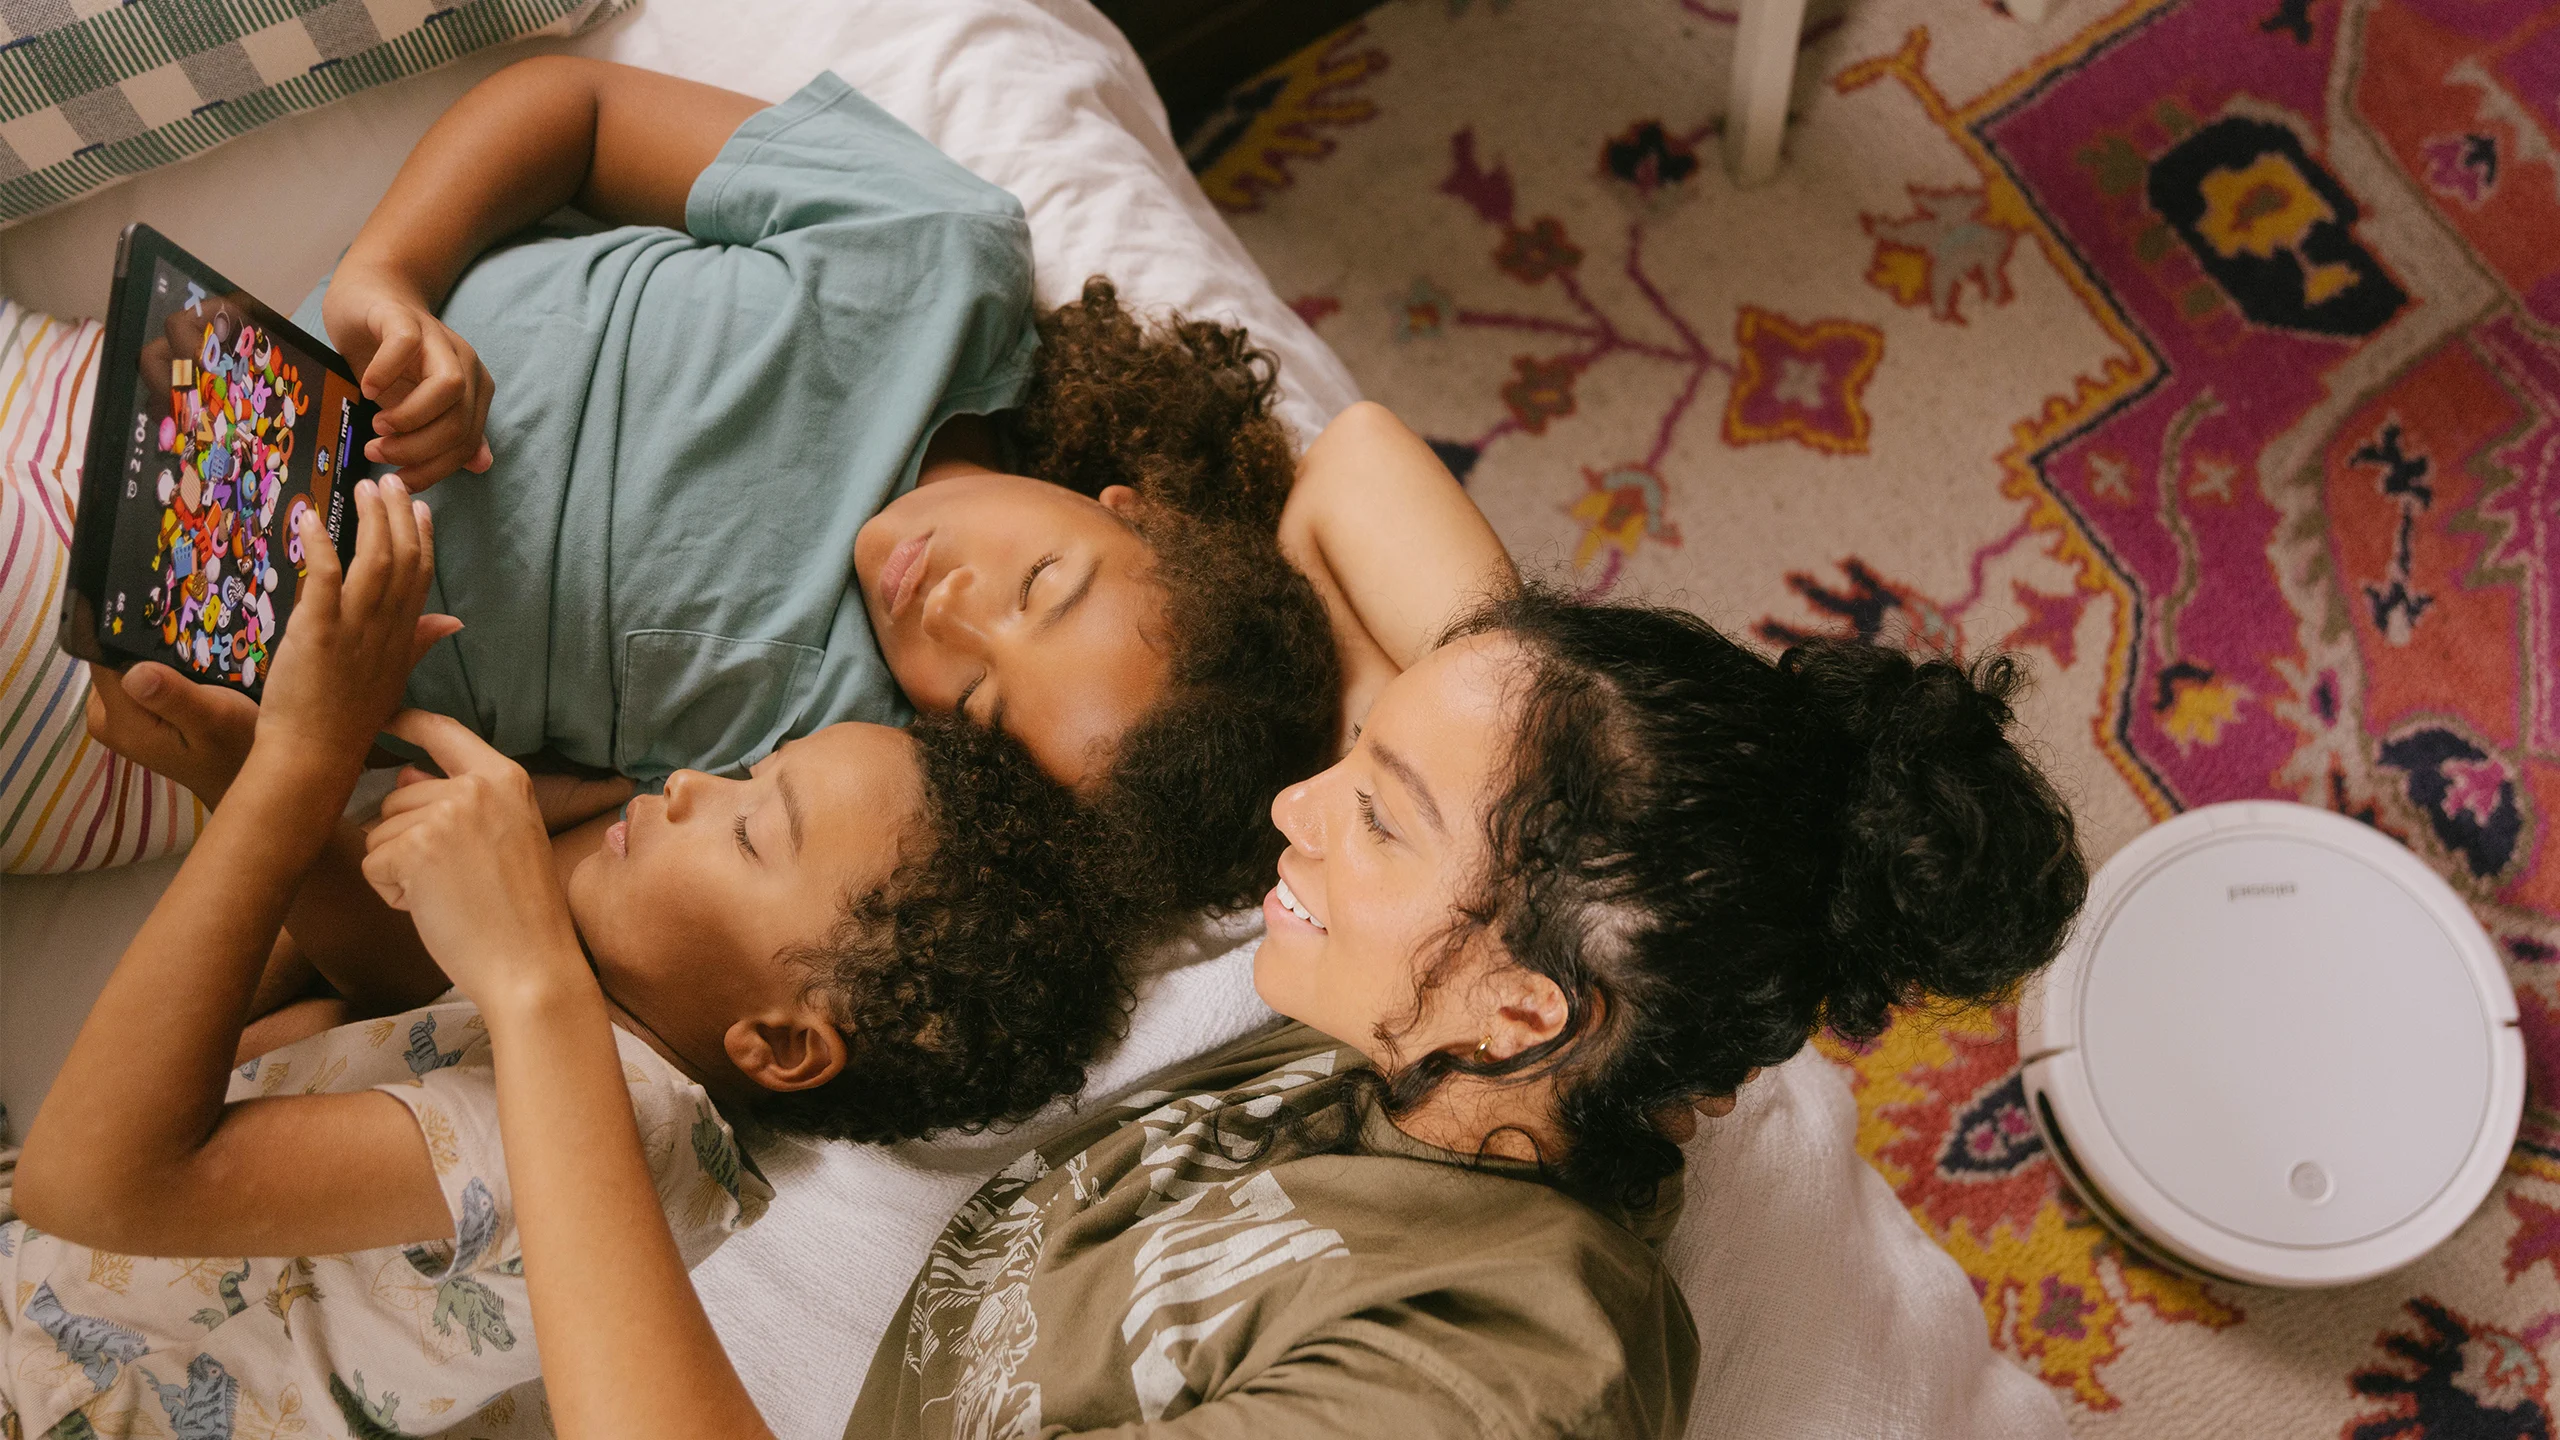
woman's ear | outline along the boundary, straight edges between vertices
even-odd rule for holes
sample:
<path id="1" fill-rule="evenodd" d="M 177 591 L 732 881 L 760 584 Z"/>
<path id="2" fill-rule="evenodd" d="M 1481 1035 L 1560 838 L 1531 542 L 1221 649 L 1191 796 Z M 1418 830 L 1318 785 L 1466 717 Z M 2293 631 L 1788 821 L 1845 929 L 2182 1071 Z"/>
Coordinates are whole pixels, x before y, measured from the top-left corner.
<path id="1" fill-rule="evenodd" d="M 811 1009 L 798 1009 L 786 1015 L 736 1021 L 723 1036 L 724 1049 L 731 1063 L 746 1080 L 767 1091 L 788 1092 L 811 1089 L 829 1082 L 843 1070 L 849 1058 L 845 1037 L 836 1026 Z"/>
<path id="2" fill-rule="evenodd" d="M 1134 488 L 1126 485 L 1111 485 L 1103 488 L 1097 498 L 1103 506 L 1124 520 L 1133 520 L 1140 506 L 1140 496 Z"/>
<path id="3" fill-rule="evenodd" d="M 1552 979 L 1516 968 L 1503 977 L 1501 997 L 1495 1016 L 1497 1027 L 1491 1053 L 1500 1059 L 1550 1041 L 1563 1032 L 1570 1012 L 1565 994 Z"/>

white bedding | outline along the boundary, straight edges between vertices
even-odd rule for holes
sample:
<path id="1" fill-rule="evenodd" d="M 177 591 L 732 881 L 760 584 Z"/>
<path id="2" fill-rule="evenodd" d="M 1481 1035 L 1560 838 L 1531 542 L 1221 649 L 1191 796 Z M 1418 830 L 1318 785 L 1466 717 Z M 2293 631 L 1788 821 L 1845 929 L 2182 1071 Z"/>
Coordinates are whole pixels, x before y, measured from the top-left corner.
<path id="1" fill-rule="evenodd" d="M 562 48 L 648 66 L 779 100 L 825 64 L 962 161 L 1022 197 L 1031 216 L 1043 300 L 1068 298 L 1088 273 L 1109 272 L 1134 301 L 1239 319 L 1282 358 L 1283 414 L 1304 442 L 1357 393 L 1337 359 L 1285 306 L 1186 174 L 1135 55 L 1083 0 L 648 0 L 640 14 Z M 1688 1211 L 1666 1252 L 1690 1298 L 1704 1349 L 1690 1436 L 2060 1440 L 2060 1409 L 2042 1386 L 1989 1351 L 1980 1308 L 1961 1271 L 1921 1233 L 1854 1149 L 1855 1111 L 1839 1073 L 1810 1053 L 1762 1078 L 1730 1119 L 1706 1126 L 1692 1148 Z M 1017 1132 L 915 1146 L 809 1148 L 772 1157 L 776 1207 L 696 1275 L 739 1371 L 783 1440 L 828 1440 L 839 1433 L 873 1346 L 933 1234 L 966 1194 L 1055 1118 Z M 463 88 L 519 50 L 358 96 L 0 234 L 0 290 L 42 310 L 78 315 L 99 309 L 115 230 L 137 218 L 162 228 L 257 293 L 289 304 L 327 268 L 425 125 Z M 31 1111 L 96 986 L 173 868 L 160 865 L 97 877 L 0 877 L 0 1102 Z M 1267 1016 L 1250 991 L 1251 923 L 1159 957 L 1129 1037 L 1097 1073 L 1089 1098 L 1118 1093 L 1161 1064 L 1239 1033 Z"/>
<path id="2" fill-rule="evenodd" d="M 129 221 L 149 222 L 261 297 L 289 311 L 335 261 L 415 141 L 453 99 L 491 70 L 531 52 L 577 53 L 667 71 L 778 102 L 828 67 L 980 175 L 1016 193 L 1034 220 L 1037 284 L 1044 305 L 1071 300 L 1091 273 L 1111 274 L 1134 303 L 1239 321 L 1282 360 L 1282 416 L 1304 444 L 1359 393 L 1340 361 L 1272 291 L 1259 268 L 1188 176 L 1140 62 L 1111 25 L 1082 0 L 810 0 L 742 6 L 711 0 L 645 0 L 637 13 L 574 41 L 515 46 L 260 129 L 199 160 L 155 171 L 66 209 L 0 232 L 0 293 L 56 316 L 102 313 L 115 235 Z"/>

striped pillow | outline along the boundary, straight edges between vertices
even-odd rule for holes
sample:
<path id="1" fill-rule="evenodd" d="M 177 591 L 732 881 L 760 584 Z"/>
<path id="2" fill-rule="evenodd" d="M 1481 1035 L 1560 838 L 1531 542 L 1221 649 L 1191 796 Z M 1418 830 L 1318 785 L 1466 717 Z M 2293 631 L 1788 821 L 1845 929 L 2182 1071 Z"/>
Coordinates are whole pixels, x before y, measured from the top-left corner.
<path id="1" fill-rule="evenodd" d="M 432 70 L 480 49 L 533 36 L 578 34 L 624 9 L 630 0 L 163 0 L 153 3 L 0 3 L 0 224 L 12 223 L 147 170 L 181 159 L 287 115 L 384 83 Z"/>
<path id="2" fill-rule="evenodd" d="M 112 755 L 85 734 L 88 668 L 58 649 L 55 636 L 100 348 L 101 328 L 96 322 L 63 322 L 0 300 L 0 873 L 38 873 L 94 869 L 173 854 L 190 844 L 205 823 L 203 807 L 173 782 Z"/>

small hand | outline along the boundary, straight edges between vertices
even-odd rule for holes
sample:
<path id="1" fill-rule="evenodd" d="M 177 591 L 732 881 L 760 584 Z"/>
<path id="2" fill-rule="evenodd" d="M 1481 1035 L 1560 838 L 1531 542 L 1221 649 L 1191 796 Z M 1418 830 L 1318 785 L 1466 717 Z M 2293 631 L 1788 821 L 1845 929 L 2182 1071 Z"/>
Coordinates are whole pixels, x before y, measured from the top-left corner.
<path id="1" fill-rule="evenodd" d="M 1674 1105 L 1653 1113 L 1654 1127 L 1675 1144 L 1685 1144 L 1696 1134 L 1699 1118 L 1720 1119 L 1730 1115 L 1738 1105 L 1738 1086 L 1736 1093 L 1719 1096 L 1703 1097 L 1685 1105 Z M 1747 1085 L 1762 1072 L 1756 1067 L 1745 1074 L 1743 1084 Z"/>
<path id="2" fill-rule="evenodd" d="M 626 777 L 614 776 L 588 780 L 571 774 L 531 774 L 530 784 L 548 832 L 557 835 L 625 803 L 636 793 L 636 785 Z"/>
<path id="3" fill-rule="evenodd" d="M 550 842 L 526 772 L 456 720 L 426 712 L 404 709 L 388 725 L 389 732 L 425 750 L 445 773 L 442 779 L 408 768 L 382 806 L 382 818 L 368 834 L 364 876 L 387 904 L 409 913 L 428 952 L 460 988 L 486 1009 L 513 988 L 587 974 L 573 922 L 552 868 Z"/>
<path id="4" fill-rule="evenodd" d="M 424 490 L 459 469 L 482 474 L 493 462 L 484 429 L 495 383 L 471 344 L 447 326 L 423 299 L 395 282 L 363 273 L 347 273 L 334 280 L 322 308 L 331 339 L 358 369 L 363 393 L 381 407 L 375 423 L 377 435 L 363 447 L 367 460 L 399 467 L 399 478 L 413 490 Z"/>
<path id="5" fill-rule="evenodd" d="M 218 806 L 251 749 L 258 717 L 258 704 L 235 690 L 195 682 L 169 666 L 142 661 L 120 674 L 103 666 L 91 665 L 86 720 L 88 734 L 116 754 L 179 783 L 209 806 Z"/>
<path id="6" fill-rule="evenodd" d="M 411 499 L 397 480 L 358 482 L 353 491 L 359 537 L 353 562 L 342 575 L 336 551 L 316 510 L 302 511 L 300 536 L 308 566 L 267 681 L 256 721 L 257 745 L 272 743 L 352 766 L 359 766 L 386 719 L 398 707 L 409 673 L 431 645 L 462 628 L 453 616 L 420 614 L 433 569 L 432 523 L 424 504 Z"/>

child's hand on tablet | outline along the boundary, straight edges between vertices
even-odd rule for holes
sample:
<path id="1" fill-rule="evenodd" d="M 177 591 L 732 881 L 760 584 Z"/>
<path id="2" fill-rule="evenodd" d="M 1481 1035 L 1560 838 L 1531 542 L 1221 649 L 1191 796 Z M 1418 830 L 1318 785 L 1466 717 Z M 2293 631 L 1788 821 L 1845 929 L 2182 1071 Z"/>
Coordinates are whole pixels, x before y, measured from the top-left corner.
<path id="1" fill-rule="evenodd" d="M 389 732 L 426 751 L 445 775 L 439 778 L 408 768 L 381 807 L 382 819 L 368 832 L 364 875 L 386 904 L 409 913 L 428 952 L 456 985 L 486 1010 L 537 985 L 589 974 L 553 865 L 550 841 L 525 770 L 454 719 L 417 710 L 403 710 L 389 721 Z"/>
<path id="2" fill-rule="evenodd" d="M 118 755 L 178 782 L 208 806 L 218 806 L 244 762 L 253 741 L 258 717 L 258 704 L 236 690 L 195 682 L 170 666 L 149 661 L 137 663 L 121 674 L 100 665 L 90 665 L 91 686 L 86 708 L 87 734 Z"/>
<path id="3" fill-rule="evenodd" d="M 432 527 L 428 512 L 397 480 L 359 481 L 353 492 L 358 526 L 355 557 L 342 575 L 336 550 L 315 510 L 299 516 L 308 569 L 265 688 L 257 722 L 256 745 L 276 744 L 309 757 L 358 767 L 387 718 L 399 707 L 409 673 L 431 645 L 461 629 L 458 619 L 421 613 L 433 566 Z"/>
<path id="4" fill-rule="evenodd" d="M 470 344 L 450 328 L 416 294 L 391 280 L 344 269 L 332 281 L 322 309 L 331 340 L 359 373 L 363 394 L 381 407 L 376 423 L 377 436 L 363 447 L 368 461 L 397 466 L 400 479 L 413 491 L 423 490 L 459 469 L 484 473 L 493 461 L 484 431 L 494 381 Z"/>

